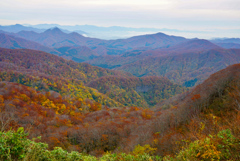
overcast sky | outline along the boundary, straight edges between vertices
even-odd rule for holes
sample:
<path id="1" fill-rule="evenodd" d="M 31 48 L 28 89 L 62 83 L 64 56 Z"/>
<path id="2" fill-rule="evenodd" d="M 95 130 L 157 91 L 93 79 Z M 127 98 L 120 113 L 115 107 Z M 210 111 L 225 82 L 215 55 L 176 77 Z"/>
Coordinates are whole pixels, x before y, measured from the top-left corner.
<path id="1" fill-rule="evenodd" d="M 54 23 L 62 25 L 83 25 L 85 24 L 103 26 L 115 26 L 138 27 L 165 28 L 184 30 L 192 30 L 213 32 L 222 31 L 226 31 L 226 36 L 232 37 L 236 35 L 235 37 L 240 37 L 240 0 L 0 0 L 0 25 L 10 25 L 18 23 L 21 24 L 31 24 Z"/>

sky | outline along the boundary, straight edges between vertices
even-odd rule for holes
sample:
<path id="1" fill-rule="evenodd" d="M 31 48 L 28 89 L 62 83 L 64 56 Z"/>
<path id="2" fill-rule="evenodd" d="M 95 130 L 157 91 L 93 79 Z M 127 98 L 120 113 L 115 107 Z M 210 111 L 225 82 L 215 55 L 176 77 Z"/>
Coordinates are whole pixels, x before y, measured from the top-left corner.
<path id="1" fill-rule="evenodd" d="M 182 34 L 190 34 L 191 38 L 191 30 L 197 36 L 202 34 L 202 37 L 240 37 L 240 0 L 0 0 L 0 25 L 27 24 L 33 25 L 46 23 L 50 24 L 71 25 L 85 25 L 83 24 L 102 26 L 114 26 L 137 27 L 161 28 L 176 29 L 184 31 Z"/>

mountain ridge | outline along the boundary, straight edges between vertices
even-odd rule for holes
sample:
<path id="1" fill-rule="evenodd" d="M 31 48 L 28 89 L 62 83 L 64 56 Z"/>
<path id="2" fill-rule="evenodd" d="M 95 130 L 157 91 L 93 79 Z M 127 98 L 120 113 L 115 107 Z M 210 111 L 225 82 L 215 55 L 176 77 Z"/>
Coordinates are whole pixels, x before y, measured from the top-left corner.
<path id="1" fill-rule="evenodd" d="M 0 47 L 15 49 L 23 48 L 28 49 L 42 50 L 43 51 L 55 54 L 56 54 L 60 53 L 58 51 L 51 48 L 49 48 L 40 44 L 36 43 L 37 42 L 28 41 L 28 40 L 13 36 L 1 33 L 0 34 Z"/>

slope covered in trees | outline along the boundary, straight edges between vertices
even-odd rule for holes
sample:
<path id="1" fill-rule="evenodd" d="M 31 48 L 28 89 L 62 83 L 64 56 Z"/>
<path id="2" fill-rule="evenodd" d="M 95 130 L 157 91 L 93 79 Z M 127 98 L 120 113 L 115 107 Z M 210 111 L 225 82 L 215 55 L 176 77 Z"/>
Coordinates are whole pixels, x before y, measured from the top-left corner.
<path id="1" fill-rule="evenodd" d="M 69 61 L 60 57 L 54 55 L 39 51 L 31 50 L 13 50 L 1 48 L 0 51 L 1 55 L 1 61 L 2 63 L 6 62 L 6 63 L 21 67 L 25 69 L 36 70 L 36 71 L 50 75 L 60 76 L 61 77 L 80 80 L 84 82 L 85 83 L 100 77 L 108 75 L 120 75 L 124 77 L 125 76 L 132 75 L 130 74 L 129 74 L 117 71 L 105 69 L 97 67 L 92 66 L 86 63 L 77 63 L 73 61 Z"/>
<path id="2" fill-rule="evenodd" d="M 115 68 L 119 67 L 140 61 L 144 60 L 144 59 L 160 57 L 165 56 L 170 56 L 184 54 L 190 54 L 200 53 L 213 49 L 224 49 L 206 40 L 202 39 L 193 39 L 191 40 L 185 40 L 184 42 L 180 42 L 174 45 L 161 48 L 159 45 L 159 48 L 155 49 L 148 47 L 141 47 L 129 50 L 123 53 L 122 55 L 114 56 L 104 55 L 106 56 L 100 56 L 92 60 L 88 61 L 91 64 L 98 66 L 105 66 L 109 68 Z M 185 63 L 183 62 L 179 62 L 183 64 Z"/>
<path id="3" fill-rule="evenodd" d="M 149 49 L 141 48 L 133 50 L 130 50 L 121 55 L 115 56 L 101 56 L 87 62 L 91 64 L 107 68 L 118 70 L 126 71 L 138 77 L 147 76 L 162 76 L 166 77 L 175 82 L 183 85 L 189 87 L 193 86 L 202 82 L 206 79 L 212 74 L 230 65 L 240 62 L 239 56 L 240 50 L 238 49 L 225 49 L 214 44 L 206 40 L 198 39 L 193 39 L 182 43 L 171 46 L 167 48 L 155 49 Z"/>
<path id="4" fill-rule="evenodd" d="M 88 85 L 87 83 L 88 86 L 96 89 L 100 92 L 105 94 L 111 98 L 116 100 L 126 106 L 132 105 L 140 107 L 151 107 L 155 105 L 165 99 L 167 99 L 177 94 L 182 93 L 185 89 L 178 85 L 171 82 L 166 78 L 153 76 L 144 77 L 140 78 L 134 77 L 126 77 L 106 76 L 107 77 L 102 77 L 93 81 L 91 81 Z"/>
<path id="5" fill-rule="evenodd" d="M 39 51 L 29 50 L 17 50 L 3 49 L 0 49 L 0 72 L 1 80 L 20 83 L 41 90 L 49 91 L 52 90 L 59 93 L 63 96 L 77 97 L 83 99 L 89 99 L 98 103 L 112 107 L 121 106 L 132 106 L 151 107 L 160 101 L 168 98 L 178 93 L 181 93 L 184 89 L 180 86 L 172 83 L 165 78 L 155 77 L 137 78 L 128 73 L 95 67 L 85 63 L 78 63 L 64 59 L 60 57 Z M 124 81 L 125 85 L 122 86 Z"/>
<path id="6" fill-rule="evenodd" d="M 238 102 L 240 98 L 239 92 L 240 70 L 240 64 L 235 64 L 210 76 L 208 79 L 201 84 L 197 86 L 189 92 L 169 100 L 161 105 L 155 111 L 161 111 L 164 115 L 158 118 L 160 121 L 164 121 L 165 125 L 168 125 L 167 130 L 161 125 L 154 123 L 157 129 L 162 134 L 157 138 L 161 140 L 160 148 L 164 151 L 169 153 L 177 152 L 172 149 L 180 144 L 180 147 L 176 150 L 181 150 L 181 146 L 185 144 L 186 149 L 181 151 L 179 154 L 180 159 L 185 160 L 183 159 L 197 160 L 214 158 L 217 160 L 226 160 L 231 158 L 233 160 L 239 160 L 239 149 L 236 144 L 239 144 L 240 129 L 239 122 L 240 115 Z M 226 139 L 230 139 L 229 142 L 224 142 L 229 145 L 223 145 L 224 141 L 219 138 Z M 184 140 L 183 144 L 181 144 L 181 140 Z M 188 142 L 193 142 L 192 144 L 188 144 Z M 220 131 L 225 130 L 225 133 Z M 224 146 L 228 146 L 225 149 Z M 211 148 L 212 152 L 209 151 Z M 168 138 L 166 142 L 166 137 Z"/>
<path id="7" fill-rule="evenodd" d="M 122 106 L 121 104 L 100 93 L 95 89 L 85 86 L 84 83 L 92 80 L 99 77 L 110 74 L 117 74 L 122 72 L 117 72 L 103 69 L 86 64 L 79 64 L 72 61 L 68 61 L 62 58 L 47 53 L 31 50 L 17 50 L 3 49 L 2 47 L 0 55 L 0 75 L 1 81 L 15 82 L 32 87 L 40 91 L 47 91 L 45 92 L 53 91 L 57 92 L 56 95 L 61 94 L 63 97 L 71 99 L 82 100 L 89 99 L 89 102 L 97 102 L 102 105 L 106 105 L 112 107 L 118 106 Z M 124 72 L 120 75 L 124 76 Z"/>
<path id="8" fill-rule="evenodd" d="M 134 107 L 116 108 L 105 108 L 97 110 L 81 110 L 83 106 L 78 106 L 67 99 L 67 100 L 60 96 L 56 97 L 51 92 L 41 92 L 29 87 L 15 83 L 1 82 L 0 87 L 1 118 L 9 118 L 7 119 L 1 119 L 1 128 L 5 130 L 11 127 L 16 130 L 20 125 L 28 130 L 30 134 L 29 138 L 35 137 L 41 135 L 43 141 L 48 143 L 50 149 L 59 146 L 69 151 L 74 150 L 81 152 L 85 152 L 94 155 L 100 155 L 107 151 L 111 151 L 115 153 L 124 152 L 131 152 L 138 144 L 142 145 L 149 144 L 155 154 L 163 156 L 165 160 L 239 160 L 240 126 L 240 113 L 239 104 L 240 98 L 239 91 L 240 87 L 239 83 L 240 79 L 240 64 L 236 64 L 231 66 L 212 75 L 204 82 L 188 92 L 161 103 L 158 108 L 151 110 Z"/>
<path id="9" fill-rule="evenodd" d="M 126 139 L 133 129 L 137 128 L 138 126 L 155 117 L 158 113 L 153 115 L 152 111 L 135 107 L 115 108 L 107 108 L 101 109 L 98 103 L 93 103 L 87 108 L 89 102 L 85 101 L 66 98 L 56 94 L 53 92 L 44 92 L 36 91 L 36 89 L 15 83 L 1 82 L 0 84 L 1 122 L 1 130 L 6 130 L 10 128 L 16 129 L 21 126 L 28 130 L 30 133 L 30 138 L 40 136 L 42 136 L 42 141 L 48 142 L 50 150 L 56 146 L 60 146 L 68 150 L 76 150 L 82 152 L 91 152 L 94 154 L 102 153 L 105 151 L 114 150 L 118 145 L 127 143 Z M 90 111 L 98 111 L 95 113 Z"/>
<path id="10" fill-rule="evenodd" d="M 151 75 L 164 76 L 175 82 L 179 82 L 186 86 L 192 86 L 190 81 L 194 81 L 193 86 L 196 83 L 200 83 L 213 73 L 225 68 L 229 65 L 234 64 L 240 62 L 240 49 L 213 49 L 211 50 L 194 53 L 187 53 L 175 55 L 167 55 L 156 57 L 151 57 L 141 60 L 135 62 L 130 64 L 115 68 L 116 69 L 125 71 L 131 73 L 136 76 L 144 76 Z"/>

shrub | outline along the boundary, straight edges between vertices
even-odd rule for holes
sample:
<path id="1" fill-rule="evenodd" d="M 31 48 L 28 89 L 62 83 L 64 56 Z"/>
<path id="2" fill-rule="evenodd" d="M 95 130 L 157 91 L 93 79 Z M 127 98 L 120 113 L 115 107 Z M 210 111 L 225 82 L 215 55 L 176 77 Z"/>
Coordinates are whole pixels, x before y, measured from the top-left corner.
<path id="1" fill-rule="evenodd" d="M 134 149 L 132 153 L 137 156 L 138 155 L 148 154 L 153 155 L 157 149 L 158 148 L 153 148 L 148 144 L 147 144 L 143 146 L 139 145 L 137 145 Z"/>
<path id="2" fill-rule="evenodd" d="M 189 144 L 188 148 L 184 149 L 185 150 L 180 151 L 176 158 L 178 160 L 236 160 L 240 158 L 239 151 L 240 150 L 239 145 L 240 141 L 234 137 L 229 129 L 228 129 L 220 131 L 217 135 L 206 137 L 205 139 L 197 140 Z"/>
<path id="3" fill-rule="evenodd" d="M 5 133 L 6 132 L 0 132 L 0 159 L 3 160 L 19 160 L 25 157 L 26 151 L 25 146 L 27 146 L 31 143 L 28 141 L 27 142 L 26 136 L 29 134 L 24 133 L 24 129 L 22 127 L 18 129 L 17 132 L 9 131 Z"/>
<path id="4" fill-rule="evenodd" d="M 49 145 L 44 143 L 39 142 L 35 142 L 36 139 L 31 140 L 27 139 L 28 134 L 24 132 L 24 128 L 21 127 L 15 132 L 11 130 L 7 132 L 0 132 L 0 160 L 13 161 L 11 160 L 28 161 L 99 161 L 116 161 L 120 160 L 127 161 L 144 161 L 161 160 L 161 158 L 157 156 L 150 156 L 154 151 L 155 153 L 155 148 L 151 148 L 150 145 L 141 146 L 137 145 L 134 151 L 134 155 L 130 154 L 120 153 L 118 154 L 114 153 L 112 154 L 108 152 L 101 157 L 97 159 L 95 156 L 87 155 L 82 154 L 75 151 L 70 152 L 70 153 L 64 150 L 60 147 L 56 147 L 51 151 L 47 150 Z"/>

